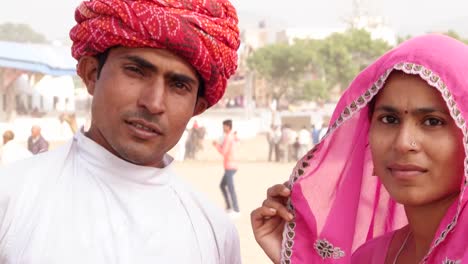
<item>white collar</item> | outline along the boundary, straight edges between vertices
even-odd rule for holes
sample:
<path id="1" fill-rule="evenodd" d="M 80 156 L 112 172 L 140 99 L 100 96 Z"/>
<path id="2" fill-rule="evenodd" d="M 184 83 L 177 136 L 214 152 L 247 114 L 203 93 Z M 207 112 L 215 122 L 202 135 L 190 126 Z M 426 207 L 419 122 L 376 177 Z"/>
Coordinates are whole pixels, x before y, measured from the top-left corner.
<path id="1" fill-rule="evenodd" d="M 87 164 L 93 175 L 103 175 L 113 181 L 116 181 L 124 183 L 132 183 L 140 185 L 163 185 L 168 183 L 173 175 L 172 166 L 173 159 L 167 153 L 164 158 L 165 168 L 158 168 L 146 166 L 142 166 L 131 163 L 116 156 L 100 145 L 86 136 L 80 131 L 74 137 L 74 142 L 76 143 L 79 157 L 83 159 Z"/>

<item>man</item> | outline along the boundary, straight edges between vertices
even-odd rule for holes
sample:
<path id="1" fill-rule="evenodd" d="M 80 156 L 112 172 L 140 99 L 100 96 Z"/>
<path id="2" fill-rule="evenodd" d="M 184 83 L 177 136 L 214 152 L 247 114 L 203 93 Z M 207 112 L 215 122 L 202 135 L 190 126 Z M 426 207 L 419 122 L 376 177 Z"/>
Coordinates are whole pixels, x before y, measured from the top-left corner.
<path id="1" fill-rule="evenodd" d="M 40 153 L 47 151 L 48 151 L 49 147 L 49 142 L 45 140 L 45 139 L 41 134 L 41 127 L 37 125 L 33 125 L 31 129 L 31 135 L 28 139 L 28 149 L 33 155 Z"/>
<path id="2" fill-rule="evenodd" d="M 79 132 L 65 146 L 0 170 L 0 263 L 65 263 L 70 264 L 147 263 L 240 264 L 238 237 L 234 226 L 227 216 L 184 183 L 175 174 L 171 158 L 166 154 L 179 140 L 189 120 L 217 102 L 224 93 L 228 77 L 235 71 L 237 58 L 236 51 L 239 45 L 239 34 L 235 9 L 227 0 L 147 1 L 113 0 L 94 0 L 81 3 L 74 15 L 78 23 L 70 33 L 73 43 L 72 54 L 78 60 L 77 71 L 93 98 L 91 127 L 86 133 Z"/>
<path id="3" fill-rule="evenodd" d="M 267 141 L 269 146 L 268 155 L 268 160 L 270 163 L 273 159 L 272 160 L 273 152 L 275 155 L 275 160 L 279 159 L 278 158 L 277 155 L 277 145 L 279 141 L 276 136 L 276 130 L 277 126 L 273 124 L 270 127 L 270 128 L 267 133 Z"/>
<path id="4" fill-rule="evenodd" d="M 322 128 L 317 128 L 315 124 L 312 124 L 312 129 L 311 133 L 312 137 L 312 143 L 314 146 L 318 144 L 321 138 L 322 130 Z"/>
<path id="5" fill-rule="evenodd" d="M 231 216 L 234 218 L 238 217 L 240 212 L 238 204 L 237 197 L 235 190 L 233 177 L 237 170 L 237 165 L 235 161 L 236 151 L 238 140 L 236 133 L 232 131 L 232 120 L 224 120 L 222 124 L 223 124 L 223 133 L 224 135 L 222 144 L 220 144 L 216 141 L 213 141 L 213 144 L 219 152 L 223 157 L 224 174 L 221 181 L 220 186 L 226 204 L 226 208 Z"/>
<path id="6" fill-rule="evenodd" d="M 20 144 L 15 140 L 14 141 L 15 136 L 14 132 L 10 130 L 8 130 L 4 132 L 3 137 L 3 144 L 1 160 L 2 160 L 2 164 L 7 164 L 11 163 L 15 161 L 21 160 L 32 156 L 32 155 L 24 146 Z"/>
<path id="7" fill-rule="evenodd" d="M 293 157 L 294 155 L 294 145 L 296 140 L 297 134 L 289 125 L 290 124 L 285 124 L 282 129 L 281 132 L 281 137 L 279 145 L 282 154 L 282 158 L 280 160 L 284 162 L 288 162 L 295 161 Z"/>

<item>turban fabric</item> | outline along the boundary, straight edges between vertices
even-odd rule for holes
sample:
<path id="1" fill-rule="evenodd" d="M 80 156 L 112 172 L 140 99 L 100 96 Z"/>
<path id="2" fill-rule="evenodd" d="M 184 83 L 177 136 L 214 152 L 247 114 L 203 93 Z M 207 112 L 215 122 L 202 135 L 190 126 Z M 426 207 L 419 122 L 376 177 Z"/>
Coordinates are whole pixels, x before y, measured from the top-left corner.
<path id="1" fill-rule="evenodd" d="M 83 2 L 75 11 L 75 19 L 78 24 L 71 29 L 70 36 L 73 42 L 72 55 L 78 60 L 83 56 L 89 55 L 93 56 L 115 46 L 122 46 L 131 48 L 146 47 L 166 49 L 184 59 L 194 67 L 204 81 L 205 89 L 205 96 L 210 106 L 216 103 L 223 95 L 226 87 L 228 78 L 234 73 L 237 67 L 237 52 L 240 42 L 236 10 L 228 0 L 92 0 Z"/>

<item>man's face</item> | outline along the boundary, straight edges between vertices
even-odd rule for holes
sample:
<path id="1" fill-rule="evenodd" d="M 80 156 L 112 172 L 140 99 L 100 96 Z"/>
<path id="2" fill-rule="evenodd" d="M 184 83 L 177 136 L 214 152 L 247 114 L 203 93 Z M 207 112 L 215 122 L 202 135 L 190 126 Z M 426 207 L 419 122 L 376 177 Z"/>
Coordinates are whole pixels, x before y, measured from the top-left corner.
<path id="1" fill-rule="evenodd" d="M 81 58 L 79 67 L 80 75 L 86 83 L 88 90 L 94 97 L 92 105 L 92 123 L 88 136 L 119 157 L 135 164 L 147 166 L 162 167 L 164 154 L 177 143 L 192 116 L 202 113 L 207 107 L 206 99 L 201 98 L 197 99 L 197 93 L 200 84 L 196 72 L 193 67 L 179 57 L 166 50 L 147 48 L 129 48 L 120 47 L 111 49 L 98 79 L 97 75 L 97 60 L 92 57 Z"/>
<path id="2" fill-rule="evenodd" d="M 223 123 L 223 131 L 226 135 L 227 134 L 231 131 L 231 129 L 228 125 L 224 125 Z"/>
<path id="3" fill-rule="evenodd" d="M 33 128 L 32 126 L 31 132 L 31 136 L 34 137 L 38 137 L 40 134 L 40 128 L 35 126 Z"/>

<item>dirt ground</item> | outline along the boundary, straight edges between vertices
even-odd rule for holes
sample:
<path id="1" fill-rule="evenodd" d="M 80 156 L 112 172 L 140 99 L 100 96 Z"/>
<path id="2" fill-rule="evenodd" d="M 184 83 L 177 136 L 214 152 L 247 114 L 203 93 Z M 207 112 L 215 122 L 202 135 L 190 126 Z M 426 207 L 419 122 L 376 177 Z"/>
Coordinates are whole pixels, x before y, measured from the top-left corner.
<path id="1" fill-rule="evenodd" d="M 294 163 L 277 163 L 267 162 L 267 145 L 264 137 L 257 137 L 257 138 L 242 142 L 239 151 L 239 169 L 234 177 L 236 190 L 238 197 L 241 215 L 238 219 L 233 220 L 238 228 L 240 238 L 242 259 L 244 264 L 270 264 L 271 262 L 256 243 L 251 230 L 250 219 L 250 212 L 261 204 L 265 198 L 267 188 L 275 184 L 285 182 L 288 178 L 290 173 L 294 166 Z M 205 149 L 199 156 L 199 160 L 179 162 L 175 166 L 178 173 L 198 190 L 202 192 L 206 195 L 216 204 L 224 209 L 224 203 L 219 185 L 223 172 L 222 162 L 219 156 L 210 144 L 210 142 L 205 142 Z"/>

